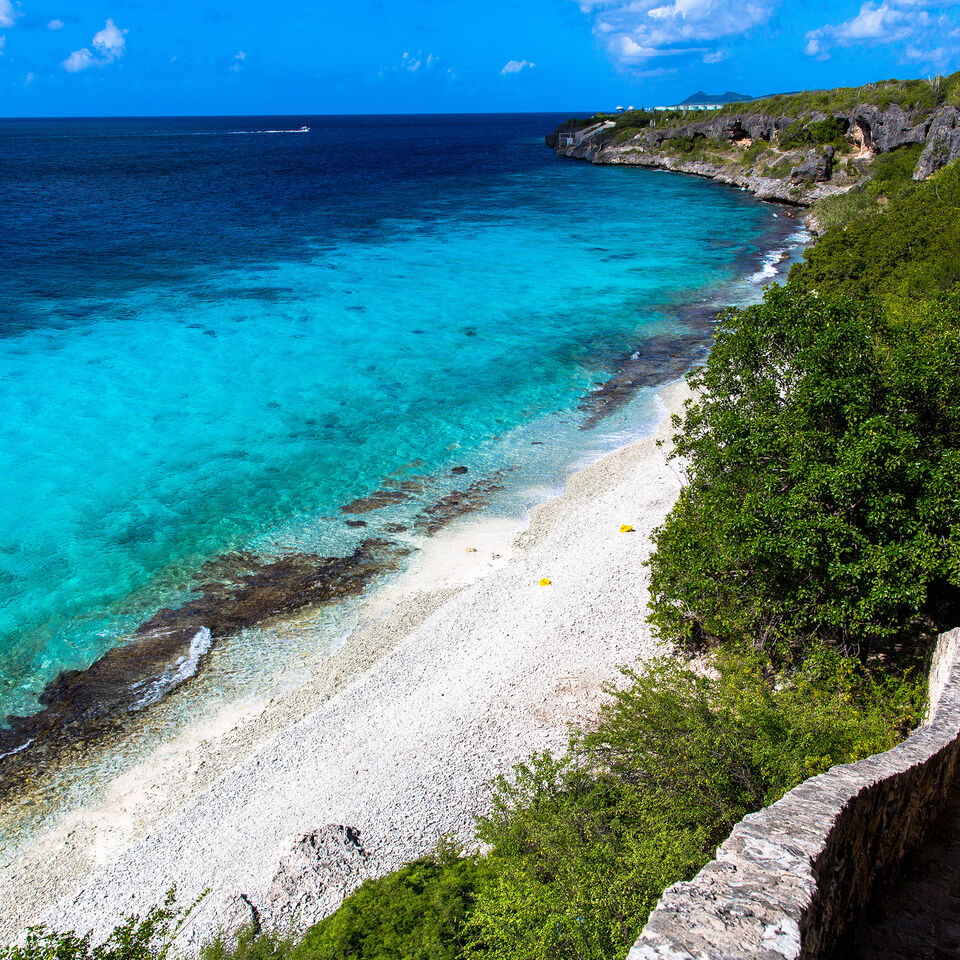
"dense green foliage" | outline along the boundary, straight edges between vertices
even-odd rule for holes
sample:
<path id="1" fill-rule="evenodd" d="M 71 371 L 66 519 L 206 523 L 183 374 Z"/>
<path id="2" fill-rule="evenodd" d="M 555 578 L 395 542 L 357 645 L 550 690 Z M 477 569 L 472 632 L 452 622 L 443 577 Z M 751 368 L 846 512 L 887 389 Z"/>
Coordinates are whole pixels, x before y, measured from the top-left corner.
<path id="1" fill-rule="evenodd" d="M 365 882 L 337 912 L 308 930 L 301 944 L 293 952 L 292 960 L 338 960 L 357 957 L 366 960 L 454 960 L 462 955 L 467 942 L 465 928 L 467 918 L 472 911 L 477 889 L 485 876 L 486 863 L 477 857 L 460 858 L 447 854 L 414 862 L 383 878 Z"/>
<path id="2" fill-rule="evenodd" d="M 822 145 L 831 144 L 838 150 L 847 150 L 849 145 L 846 136 L 848 124 L 846 120 L 835 116 L 831 116 L 821 120 L 811 120 L 805 117 L 795 120 L 780 132 L 777 144 L 784 150 L 796 149 L 809 145 Z"/>
<path id="3" fill-rule="evenodd" d="M 873 641 L 896 635 L 960 584 L 960 376 L 960 298 L 955 295 L 894 323 L 870 305 L 774 287 L 761 305 L 726 313 L 707 364 L 690 379 L 702 394 L 687 412 L 675 450 L 690 463 L 690 481 L 658 535 L 652 562 L 652 620 L 665 634 L 692 643 L 721 640 L 776 650 L 801 650 L 815 641 L 866 651 Z"/>
<path id="4" fill-rule="evenodd" d="M 793 282 L 822 294 L 843 294 L 861 299 L 904 300 L 917 301 L 950 289 L 960 278 L 960 171 L 957 164 L 951 164 L 929 181 L 915 184 L 909 181 L 897 190 L 890 189 L 896 175 L 892 168 L 894 153 L 887 168 L 881 167 L 881 172 L 888 172 L 889 179 L 878 183 L 874 193 L 881 195 L 883 190 L 894 193 L 886 204 L 873 204 L 867 212 L 839 229 L 830 231 L 808 252 L 805 262 L 791 278 Z"/>

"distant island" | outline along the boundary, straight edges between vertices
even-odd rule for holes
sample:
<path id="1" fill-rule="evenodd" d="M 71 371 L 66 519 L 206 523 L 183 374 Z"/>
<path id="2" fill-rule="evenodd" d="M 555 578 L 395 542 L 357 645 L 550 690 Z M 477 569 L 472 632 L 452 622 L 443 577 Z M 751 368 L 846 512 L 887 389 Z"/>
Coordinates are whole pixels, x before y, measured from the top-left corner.
<path id="1" fill-rule="evenodd" d="M 724 105 L 729 103 L 750 101 L 756 98 L 749 95 L 728 91 L 722 94 L 709 94 L 702 91 L 697 91 L 689 96 L 678 104 L 679 106 L 706 105 Z"/>

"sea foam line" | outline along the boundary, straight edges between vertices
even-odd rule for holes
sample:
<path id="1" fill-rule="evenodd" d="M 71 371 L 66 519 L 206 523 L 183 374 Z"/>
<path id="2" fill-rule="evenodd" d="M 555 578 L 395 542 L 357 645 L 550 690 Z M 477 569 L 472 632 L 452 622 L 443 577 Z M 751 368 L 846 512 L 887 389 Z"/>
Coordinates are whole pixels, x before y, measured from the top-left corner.
<path id="1" fill-rule="evenodd" d="M 166 668 L 159 678 L 137 682 L 130 689 L 137 691 L 144 690 L 144 695 L 129 708 L 130 712 L 138 711 L 156 702 L 172 689 L 196 673 L 200 658 L 210 651 L 213 640 L 211 632 L 208 628 L 202 627 L 191 639 L 187 654 Z"/>

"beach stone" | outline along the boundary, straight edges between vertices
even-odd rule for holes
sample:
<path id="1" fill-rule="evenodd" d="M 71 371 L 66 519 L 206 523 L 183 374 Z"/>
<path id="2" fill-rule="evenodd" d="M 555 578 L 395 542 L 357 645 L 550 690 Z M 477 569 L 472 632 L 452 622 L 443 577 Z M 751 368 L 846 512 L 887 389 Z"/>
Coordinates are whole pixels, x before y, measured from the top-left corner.
<path id="1" fill-rule="evenodd" d="M 267 893 L 265 906 L 274 925 L 282 927 L 292 922 L 307 927 L 329 914 L 366 877 L 367 855 L 361 843 L 359 832 L 353 827 L 342 825 L 327 825 L 300 838 L 282 859 Z"/>

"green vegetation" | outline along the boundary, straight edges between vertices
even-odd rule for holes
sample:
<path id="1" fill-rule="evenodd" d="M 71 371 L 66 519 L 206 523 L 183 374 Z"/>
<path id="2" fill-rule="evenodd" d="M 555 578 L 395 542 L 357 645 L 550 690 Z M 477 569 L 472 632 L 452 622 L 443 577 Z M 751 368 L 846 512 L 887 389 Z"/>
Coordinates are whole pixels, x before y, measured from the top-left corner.
<path id="1" fill-rule="evenodd" d="M 852 87 L 778 95 L 744 103 L 726 105 L 716 112 L 721 115 L 735 115 L 746 111 L 765 115 L 800 117 L 815 111 L 829 114 L 849 112 L 860 104 L 874 105 L 881 109 L 897 103 L 905 110 L 916 110 L 926 114 L 946 103 L 957 104 L 960 100 L 960 71 L 948 76 L 929 79 L 888 80 L 857 87 Z"/>
<path id="2" fill-rule="evenodd" d="M 171 890 L 162 905 L 152 909 L 143 917 L 132 916 L 124 918 L 103 943 L 93 944 L 91 935 L 78 936 L 71 932 L 53 932 L 41 926 L 29 928 L 23 945 L 0 948 L 0 960 L 164 960 L 172 952 L 174 939 L 194 907 L 181 908 L 175 907 L 175 890 Z"/>
<path id="3" fill-rule="evenodd" d="M 845 294 L 862 300 L 882 300 L 889 310 L 894 300 L 910 303 L 950 290 L 960 279 L 960 173 L 956 164 L 950 165 L 929 181 L 921 183 L 897 179 L 913 157 L 913 148 L 904 148 L 903 161 L 898 160 L 899 150 L 885 158 L 878 170 L 880 177 L 852 202 L 861 204 L 860 216 L 840 220 L 838 228 L 828 231 L 808 253 L 805 264 L 790 278 L 793 284 L 825 294 Z"/>
<path id="4" fill-rule="evenodd" d="M 780 148 L 786 150 L 801 148 L 810 145 L 832 145 L 839 151 L 846 151 L 850 148 L 846 136 L 848 124 L 843 118 L 833 116 L 820 120 L 811 120 L 806 117 L 800 118 L 794 121 L 781 131 L 777 139 Z"/>
<path id="5" fill-rule="evenodd" d="M 594 724 L 573 732 L 565 756 L 537 755 L 495 784 L 493 808 L 476 829 L 483 854 L 444 850 L 361 887 L 332 915 L 298 938 L 247 930 L 234 942 L 216 941 L 204 948 L 203 960 L 592 960 L 623 958 L 665 886 L 695 874 L 742 816 L 771 802 L 808 776 L 891 747 L 917 723 L 923 707 L 930 637 L 955 622 L 960 605 L 960 172 L 955 163 L 924 184 L 911 181 L 920 148 L 906 147 L 874 160 L 867 181 L 848 195 L 818 204 L 817 214 L 830 228 L 783 285 L 768 289 L 761 304 L 723 313 L 709 359 L 689 377 L 699 393 L 676 423 L 675 455 L 683 459 L 689 482 L 656 536 L 651 572 L 650 619 L 666 640 L 705 655 L 705 670 L 666 659 L 626 672 Z M 841 127 L 808 119 L 811 110 L 842 110 L 862 101 L 927 109 L 959 95 L 960 73 L 936 83 L 890 81 L 868 87 L 774 98 L 749 108 L 799 117 L 784 133 L 795 144 L 833 142 Z M 33 931 L 24 947 L 0 951 L 0 960 L 164 960 L 178 916 L 169 902 L 142 921 L 129 918 L 101 948 L 73 935 Z M 604 135 L 627 138 L 653 119 L 636 111 Z M 675 149 L 692 154 L 714 148 L 708 140 L 675 141 Z M 758 163 L 770 147 L 763 143 L 747 148 Z"/>
<path id="6" fill-rule="evenodd" d="M 932 617 L 944 591 L 960 586 L 960 403 L 960 296 L 952 295 L 896 322 L 869 303 L 814 295 L 795 288 L 812 279 L 802 272 L 791 287 L 771 289 L 760 306 L 727 312 L 706 365 L 690 378 L 701 397 L 688 409 L 675 450 L 690 463 L 690 480 L 657 537 L 651 568 L 653 602 L 651 619 L 665 634 L 696 646 L 723 641 L 764 648 L 774 655 L 795 657 L 816 643 L 866 655 L 878 642 L 898 636 L 922 616 Z"/>
<path id="7" fill-rule="evenodd" d="M 487 874 L 486 862 L 477 857 L 458 857 L 455 851 L 445 850 L 433 857 L 414 862 L 383 878 L 365 882 L 337 912 L 308 930 L 301 943 L 292 953 L 291 960 L 324 960 L 328 958 L 362 958 L 368 960 L 399 958 L 406 960 L 455 960 L 463 955 L 467 944 L 466 921 L 473 912 L 477 893 Z M 249 960 L 234 956 L 231 960 Z"/>

